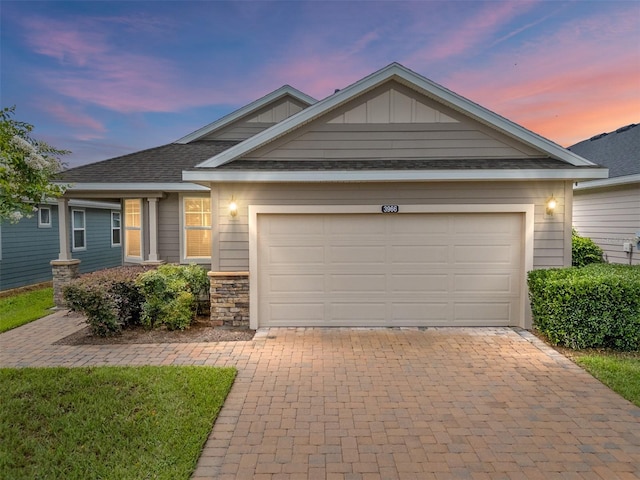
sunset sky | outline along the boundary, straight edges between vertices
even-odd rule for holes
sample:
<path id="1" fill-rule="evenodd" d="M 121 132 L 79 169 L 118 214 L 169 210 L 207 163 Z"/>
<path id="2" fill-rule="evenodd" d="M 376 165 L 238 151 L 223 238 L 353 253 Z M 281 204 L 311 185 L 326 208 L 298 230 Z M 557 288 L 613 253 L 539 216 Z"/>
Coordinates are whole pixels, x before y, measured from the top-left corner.
<path id="1" fill-rule="evenodd" d="M 41 2 L 1 0 L 0 5 L 1 31 L 1 107 L 17 105 L 16 118 L 36 125 L 34 136 L 73 153 L 64 159 L 71 167 L 171 142 L 287 83 L 319 100 L 394 61 L 562 145 L 569 146 L 588 137 L 640 121 L 640 1 L 344 1 L 240 1 L 53 1 Z"/>

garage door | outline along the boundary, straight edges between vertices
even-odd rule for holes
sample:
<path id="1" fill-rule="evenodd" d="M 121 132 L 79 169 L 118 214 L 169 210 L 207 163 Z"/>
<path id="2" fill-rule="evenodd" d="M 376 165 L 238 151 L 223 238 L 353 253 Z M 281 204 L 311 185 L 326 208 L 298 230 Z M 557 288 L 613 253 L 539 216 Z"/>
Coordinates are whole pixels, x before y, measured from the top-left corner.
<path id="1" fill-rule="evenodd" d="M 465 214 L 398 214 L 258 215 L 258 302 L 260 326 L 493 326 L 518 325 L 522 275 L 522 247 L 523 215 L 514 213 Z"/>

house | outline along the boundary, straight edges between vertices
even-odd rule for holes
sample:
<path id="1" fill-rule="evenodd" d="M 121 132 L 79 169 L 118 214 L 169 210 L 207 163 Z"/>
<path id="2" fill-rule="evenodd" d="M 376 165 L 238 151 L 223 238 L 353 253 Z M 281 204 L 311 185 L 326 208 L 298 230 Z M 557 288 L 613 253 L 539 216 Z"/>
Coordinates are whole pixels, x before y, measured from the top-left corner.
<path id="1" fill-rule="evenodd" d="M 17 223 L 1 223 L 0 228 L 0 291 L 46 282 L 52 280 L 52 269 L 50 262 L 60 252 L 59 241 L 58 208 L 57 203 L 44 203 L 37 206 L 37 211 L 32 218 L 23 218 Z M 67 215 L 71 220 L 67 234 L 71 240 L 70 247 L 75 258 L 81 260 L 80 272 L 85 273 L 122 264 L 121 231 L 121 211 L 120 203 L 95 201 L 74 200 L 69 202 Z"/>
<path id="2" fill-rule="evenodd" d="M 580 234 L 590 238 L 603 249 L 607 261 L 612 263 L 640 265 L 640 158 L 640 124 L 632 124 L 619 128 L 613 132 L 600 134 L 569 147 L 572 152 L 609 169 L 609 178 L 577 182 L 574 188 L 574 214 L 573 225 Z"/>
<path id="3" fill-rule="evenodd" d="M 171 144 L 69 170 L 61 180 L 74 183 L 60 203 L 76 198 L 123 201 L 124 262 L 197 262 L 210 269 L 212 318 L 227 323 L 248 322 L 251 328 L 270 326 L 368 326 L 499 325 L 530 326 L 525 275 L 530 269 L 571 265 L 572 185 L 577 181 L 606 178 L 608 171 L 400 65 L 395 62 L 318 102 L 288 85 Z M 76 260 L 67 249 L 57 259 L 63 269 Z"/>

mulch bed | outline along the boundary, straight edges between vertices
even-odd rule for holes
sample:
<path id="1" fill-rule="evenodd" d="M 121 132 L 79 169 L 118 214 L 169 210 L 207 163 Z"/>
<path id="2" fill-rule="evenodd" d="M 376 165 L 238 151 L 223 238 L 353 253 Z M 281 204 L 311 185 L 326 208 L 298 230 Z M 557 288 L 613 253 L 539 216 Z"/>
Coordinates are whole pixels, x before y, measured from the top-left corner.
<path id="1" fill-rule="evenodd" d="M 119 334 L 107 337 L 100 337 L 92 335 L 88 326 L 55 342 L 54 345 L 97 345 L 120 344 L 142 344 L 165 343 L 200 343 L 238 341 L 251 341 L 256 332 L 247 328 L 233 327 L 214 327 L 207 321 L 199 320 L 183 331 L 170 331 L 165 328 L 149 329 L 138 327 L 124 330 Z"/>

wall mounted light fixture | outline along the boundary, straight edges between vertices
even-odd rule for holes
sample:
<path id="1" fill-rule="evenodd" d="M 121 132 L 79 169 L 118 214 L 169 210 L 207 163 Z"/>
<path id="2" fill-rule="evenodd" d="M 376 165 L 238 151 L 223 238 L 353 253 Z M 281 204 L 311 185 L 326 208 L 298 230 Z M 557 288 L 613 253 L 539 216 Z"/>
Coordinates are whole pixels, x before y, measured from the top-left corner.
<path id="1" fill-rule="evenodd" d="M 232 196 L 232 199 L 229 205 L 229 212 L 231 217 L 236 217 L 238 212 L 238 207 Z"/>
<path id="2" fill-rule="evenodd" d="M 557 202 L 554 196 L 553 195 L 547 200 L 546 205 L 546 214 L 549 215 L 553 215 L 557 206 Z"/>

